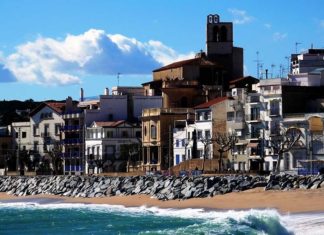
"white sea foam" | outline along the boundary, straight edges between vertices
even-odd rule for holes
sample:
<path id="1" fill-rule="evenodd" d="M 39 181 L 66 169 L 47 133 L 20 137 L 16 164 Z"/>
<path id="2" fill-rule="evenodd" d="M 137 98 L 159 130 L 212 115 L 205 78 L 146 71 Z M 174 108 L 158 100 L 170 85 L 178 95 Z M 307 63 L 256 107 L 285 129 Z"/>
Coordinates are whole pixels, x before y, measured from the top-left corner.
<path id="1" fill-rule="evenodd" d="M 323 235 L 324 233 L 324 213 L 302 213 L 304 214 L 299 214 L 287 215 L 282 217 L 282 220 L 286 227 L 295 232 L 295 234 L 300 235 L 298 234 L 307 235 Z"/>

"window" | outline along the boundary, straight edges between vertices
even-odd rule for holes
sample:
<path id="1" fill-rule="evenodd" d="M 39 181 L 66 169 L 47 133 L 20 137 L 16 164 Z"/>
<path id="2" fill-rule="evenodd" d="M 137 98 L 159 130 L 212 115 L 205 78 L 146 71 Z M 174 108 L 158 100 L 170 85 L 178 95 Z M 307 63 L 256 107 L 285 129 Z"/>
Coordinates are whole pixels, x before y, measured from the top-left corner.
<path id="1" fill-rule="evenodd" d="M 122 136 L 123 138 L 127 138 L 128 136 L 128 132 L 124 130 L 123 132 L 122 130 Z"/>
<path id="2" fill-rule="evenodd" d="M 147 128 L 148 127 L 144 126 L 144 136 L 147 136 Z"/>
<path id="3" fill-rule="evenodd" d="M 210 111 L 206 111 L 204 114 L 204 120 L 211 120 L 211 112 Z"/>
<path id="4" fill-rule="evenodd" d="M 38 141 L 34 141 L 33 149 L 34 151 L 38 151 Z"/>
<path id="5" fill-rule="evenodd" d="M 176 139 L 176 147 L 179 147 L 179 141 L 180 140 Z"/>
<path id="6" fill-rule="evenodd" d="M 182 139 L 182 145 L 183 147 L 187 144 L 186 143 L 185 139 Z"/>
<path id="7" fill-rule="evenodd" d="M 106 137 L 109 138 L 113 138 L 113 131 L 107 131 L 106 133 Z"/>
<path id="8" fill-rule="evenodd" d="M 141 138 L 141 131 L 136 131 L 135 134 L 136 138 Z"/>
<path id="9" fill-rule="evenodd" d="M 16 139 L 19 138 L 19 133 L 17 132 L 16 131 L 15 136 Z"/>
<path id="10" fill-rule="evenodd" d="M 156 127 L 155 125 L 151 125 L 151 137 L 152 139 L 156 139 L 157 138 Z"/>
<path id="11" fill-rule="evenodd" d="M 26 138 L 27 137 L 27 133 L 26 132 L 22 132 L 22 138 Z"/>
<path id="12" fill-rule="evenodd" d="M 202 139 L 202 131 L 200 130 L 198 130 L 198 139 Z"/>
<path id="13" fill-rule="evenodd" d="M 234 112 L 227 112 L 227 121 L 233 121 L 234 119 Z"/>
<path id="14" fill-rule="evenodd" d="M 210 134 L 210 130 L 205 130 L 205 137 L 206 139 L 210 139 L 211 135 Z"/>
<path id="15" fill-rule="evenodd" d="M 257 107 L 253 108 L 251 108 L 251 120 L 259 120 L 260 118 L 260 109 Z"/>
<path id="16" fill-rule="evenodd" d="M 199 112 L 197 113 L 198 119 L 199 121 L 203 121 L 204 119 L 204 112 Z"/>
<path id="17" fill-rule="evenodd" d="M 187 136 L 188 140 L 190 140 L 191 134 L 192 133 L 188 132 L 188 138 Z"/>
<path id="18" fill-rule="evenodd" d="M 33 134 L 34 136 L 38 136 L 39 134 L 39 128 L 38 124 L 35 124 L 33 127 Z"/>
<path id="19" fill-rule="evenodd" d="M 59 124 L 55 124 L 55 135 L 60 135 L 60 129 L 61 125 Z"/>
<path id="20" fill-rule="evenodd" d="M 49 135 L 49 124 L 45 124 L 44 127 L 44 137 L 48 137 Z"/>

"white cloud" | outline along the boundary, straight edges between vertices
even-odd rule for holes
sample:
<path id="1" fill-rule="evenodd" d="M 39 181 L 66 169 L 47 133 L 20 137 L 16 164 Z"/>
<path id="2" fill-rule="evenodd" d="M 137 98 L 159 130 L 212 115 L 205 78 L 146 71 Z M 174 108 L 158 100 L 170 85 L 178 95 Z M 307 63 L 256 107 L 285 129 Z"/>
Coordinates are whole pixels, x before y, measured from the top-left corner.
<path id="1" fill-rule="evenodd" d="M 287 37 L 287 33 L 285 33 L 275 32 L 273 35 L 273 40 L 275 41 L 279 41 L 283 40 Z"/>
<path id="2" fill-rule="evenodd" d="M 252 18 L 254 17 L 247 15 L 247 12 L 243 10 L 235 9 L 228 9 L 228 11 L 232 14 L 233 18 L 233 22 L 236 24 L 245 24 L 250 22 L 254 19 Z"/>
<path id="3" fill-rule="evenodd" d="M 65 39 L 59 40 L 48 38 L 39 37 L 36 41 L 30 42 L 20 45 L 16 48 L 16 52 L 3 59 L 3 63 L 14 75 L 18 81 L 41 84 L 52 85 L 62 85 L 80 83 L 82 75 L 87 74 L 116 74 L 120 72 L 124 74 L 150 74 L 152 70 L 168 63 L 193 56 L 194 53 L 180 55 L 171 48 L 158 41 L 141 42 L 133 38 L 129 38 L 120 34 L 106 34 L 103 30 L 91 29 L 84 33 L 79 35 L 67 35 Z"/>
<path id="4" fill-rule="evenodd" d="M 265 23 L 264 26 L 265 28 L 270 29 L 272 28 L 272 25 L 268 23 Z"/>

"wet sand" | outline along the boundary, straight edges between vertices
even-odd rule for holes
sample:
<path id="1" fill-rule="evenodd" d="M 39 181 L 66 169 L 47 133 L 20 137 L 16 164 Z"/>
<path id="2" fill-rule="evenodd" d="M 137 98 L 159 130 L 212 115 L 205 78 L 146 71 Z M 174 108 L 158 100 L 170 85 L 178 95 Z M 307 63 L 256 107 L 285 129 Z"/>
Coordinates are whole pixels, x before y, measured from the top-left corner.
<path id="1" fill-rule="evenodd" d="M 276 209 L 282 213 L 294 213 L 317 212 L 324 212 L 324 189 L 308 190 L 274 191 L 266 191 L 262 188 L 258 188 L 241 192 L 236 192 L 223 195 L 218 195 L 212 198 L 197 198 L 185 200 L 180 200 L 160 201 L 147 195 L 118 196 L 95 198 L 80 198 L 64 197 L 52 195 L 41 195 L 21 197 L 12 196 L 5 193 L 0 193 L 0 202 L 4 203 L 9 202 L 28 202 L 51 203 L 87 203 L 98 204 L 121 205 L 128 207 L 136 207 L 140 206 L 166 208 L 200 208 L 216 210 L 227 210 L 231 209 L 235 210 L 250 209 L 262 209 L 269 208 Z"/>

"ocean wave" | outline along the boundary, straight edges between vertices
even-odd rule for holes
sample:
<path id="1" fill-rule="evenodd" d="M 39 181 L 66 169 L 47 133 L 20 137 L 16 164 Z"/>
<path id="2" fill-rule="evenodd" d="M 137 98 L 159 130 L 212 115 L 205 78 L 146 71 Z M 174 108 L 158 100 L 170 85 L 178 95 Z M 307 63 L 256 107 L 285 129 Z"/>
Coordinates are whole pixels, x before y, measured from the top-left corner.
<path id="1" fill-rule="evenodd" d="M 10 203 L 0 203 L 0 209 L 35 210 L 49 210 L 64 209 L 78 211 L 90 211 L 94 213 L 98 212 L 103 213 L 113 213 L 119 215 L 126 215 L 130 217 L 146 217 L 150 216 L 156 218 L 162 218 L 166 217 L 186 219 L 194 221 L 189 225 L 176 228 L 167 228 L 163 230 L 153 230 L 157 234 L 210 234 L 292 234 L 323 234 L 324 228 L 324 213 L 313 213 L 282 215 L 277 211 L 273 209 L 266 209 L 258 210 L 254 209 L 248 210 L 223 210 L 219 211 L 189 208 L 185 209 L 168 209 L 153 207 L 126 207 L 117 205 L 97 204 L 63 203 L 53 203 L 45 204 L 34 202 L 14 202 Z M 143 234 L 151 234 L 150 230 L 140 232 Z"/>

